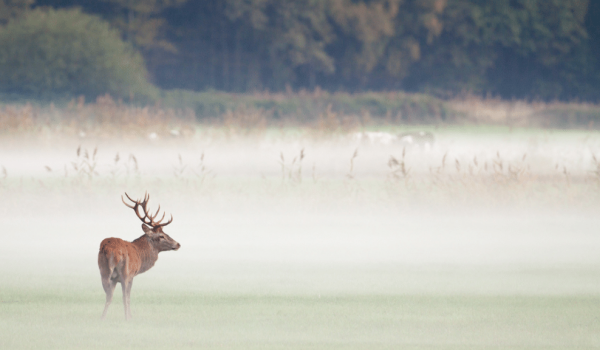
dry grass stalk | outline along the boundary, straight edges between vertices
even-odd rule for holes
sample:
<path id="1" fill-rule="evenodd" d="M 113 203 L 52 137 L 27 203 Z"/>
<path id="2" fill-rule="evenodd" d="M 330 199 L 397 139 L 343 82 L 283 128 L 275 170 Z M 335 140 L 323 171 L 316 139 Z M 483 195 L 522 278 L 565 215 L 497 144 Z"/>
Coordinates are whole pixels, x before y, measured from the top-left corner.
<path id="1" fill-rule="evenodd" d="M 409 178 L 410 170 L 406 165 L 405 159 L 406 153 L 406 147 L 404 147 L 402 153 L 400 160 L 397 159 L 391 155 L 388 161 L 388 167 L 391 173 L 387 175 L 392 180 L 397 181 L 403 179 L 405 180 Z"/>
<path id="2" fill-rule="evenodd" d="M 348 173 L 346 174 L 346 178 L 350 180 L 354 180 L 355 179 L 354 170 L 354 161 L 357 157 L 358 155 L 358 147 L 354 152 L 350 160 L 350 167 Z"/>
<path id="3" fill-rule="evenodd" d="M 526 188 L 531 186 L 534 179 L 529 173 L 529 165 L 525 163 L 528 154 L 524 154 L 518 161 L 507 161 L 497 152 L 491 163 L 491 168 L 486 160 L 482 165 L 476 156 L 469 162 L 462 162 L 455 158 L 455 173 L 445 173 L 445 162 L 447 154 L 443 156 L 441 166 L 434 168 L 430 168 L 431 180 L 430 185 L 437 188 L 437 192 L 446 193 L 453 198 L 478 198 L 493 197 L 497 201 L 506 201 L 524 195 Z"/>
<path id="4" fill-rule="evenodd" d="M 94 103 L 85 104 L 83 98 L 73 100 L 63 108 L 57 108 L 52 104 L 47 107 L 33 107 L 30 103 L 23 106 L 6 106 L 0 110 L 0 130 L 11 134 L 20 133 L 38 133 L 43 131 L 61 135 L 70 135 L 82 137 L 113 137 L 117 136 L 138 137 L 146 137 L 153 133 L 159 136 L 168 137 L 180 136 L 185 137 L 192 137 L 195 131 L 195 114 L 190 110 L 178 111 L 156 107 L 138 107 L 125 105 L 119 101 L 114 101 L 109 95 L 99 96 Z"/>
<path id="5" fill-rule="evenodd" d="M 174 177 L 180 181 L 185 184 L 194 184 L 203 185 L 209 177 L 214 177 L 212 170 L 208 169 L 205 163 L 205 155 L 203 151 L 200 156 L 199 162 L 197 166 L 193 167 L 184 162 L 183 157 L 178 153 L 178 161 L 173 167 L 173 173 Z"/>
<path id="6" fill-rule="evenodd" d="M 321 113 L 317 119 L 316 128 L 319 132 L 323 134 L 335 132 L 338 132 L 341 126 L 340 120 L 338 117 L 338 113 L 332 111 L 332 107 L 330 103 L 324 113 Z"/>
<path id="7" fill-rule="evenodd" d="M 206 178 L 212 174 L 212 171 L 207 168 L 204 162 L 204 152 L 202 152 L 200 158 L 199 164 L 197 168 L 198 168 L 198 171 L 197 171 L 193 169 L 191 170 L 196 176 L 200 181 L 201 186 L 204 182 L 205 182 Z"/>
<path id="8" fill-rule="evenodd" d="M 121 158 L 119 153 L 116 153 L 113 163 L 109 171 L 110 178 L 115 182 L 122 174 L 125 178 L 129 178 L 131 176 L 135 176 L 139 178 L 140 174 L 136 156 L 132 154 L 125 160 Z"/>
<path id="9" fill-rule="evenodd" d="M 97 172 L 96 168 L 98 164 L 96 159 L 98 148 L 94 148 L 93 152 L 90 154 L 87 149 L 82 149 L 80 145 L 76 151 L 76 158 L 71 164 L 76 174 L 79 178 L 86 177 L 90 180 L 94 177 L 99 175 L 98 170 Z"/>
<path id="10" fill-rule="evenodd" d="M 187 167 L 187 164 L 184 164 L 183 161 L 181 154 L 178 154 L 178 162 L 177 164 L 173 166 L 173 173 L 176 178 L 182 178 Z"/>
<path id="11" fill-rule="evenodd" d="M 41 126 L 39 124 L 37 111 L 33 108 L 31 104 L 27 104 L 23 106 L 7 106 L 1 109 L 0 110 L 0 129 L 2 133 L 11 134 L 26 132 L 30 132 L 34 130 L 38 130 Z"/>
<path id="12" fill-rule="evenodd" d="M 594 169 L 590 171 L 590 172 L 592 176 L 592 180 L 599 185 L 600 185 L 600 162 L 596 157 L 596 155 L 592 153 L 592 161 Z"/>
<path id="13" fill-rule="evenodd" d="M 472 95 L 448 101 L 449 107 L 456 112 L 463 114 L 468 121 L 483 124 L 505 125 L 510 127 L 521 126 L 564 126 L 563 124 L 579 125 L 584 127 L 593 128 L 599 112 L 600 108 L 597 104 L 576 102 L 561 102 L 557 101 L 549 102 L 514 100 L 504 100 L 497 98 L 483 98 Z"/>
<path id="14" fill-rule="evenodd" d="M 222 123 L 226 130 L 228 137 L 234 137 L 240 135 L 247 136 L 251 134 L 262 135 L 266 130 L 268 117 L 265 111 L 261 109 L 252 109 L 248 110 L 244 109 L 245 110 L 237 110 L 233 111 L 229 110 L 224 113 L 222 117 Z"/>
<path id="15" fill-rule="evenodd" d="M 280 159 L 278 162 L 281 166 L 281 179 L 282 183 L 286 182 L 299 184 L 302 183 L 302 162 L 305 157 L 304 148 L 302 148 L 297 156 L 294 157 L 289 165 L 285 163 L 285 158 L 282 151 L 280 154 Z M 313 181 L 314 179 L 314 164 L 313 166 Z"/>

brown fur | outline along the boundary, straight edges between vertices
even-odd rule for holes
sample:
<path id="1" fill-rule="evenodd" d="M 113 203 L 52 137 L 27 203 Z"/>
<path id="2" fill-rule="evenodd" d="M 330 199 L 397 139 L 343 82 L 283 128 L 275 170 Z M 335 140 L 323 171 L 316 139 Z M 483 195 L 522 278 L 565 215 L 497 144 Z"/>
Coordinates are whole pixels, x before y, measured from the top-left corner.
<path id="1" fill-rule="evenodd" d="M 133 278 L 137 275 L 146 271 L 153 267 L 158 258 L 158 253 L 162 251 L 173 250 L 178 250 L 181 245 L 163 232 L 161 227 L 152 228 L 142 223 L 144 234 L 132 242 L 128 242 L 118 238 L 106 238 L 101 242 L 98 257 L 98 263 L 103 287 L 106 293 L 106 304 L 101 318 L 105 317 L 109 306 L 112 301 L 113 293 L 117 283 L 121 283 L 123 294 L 123 300 L 126 320 L 131 318 L 130 303 L 130 295 Z"/>

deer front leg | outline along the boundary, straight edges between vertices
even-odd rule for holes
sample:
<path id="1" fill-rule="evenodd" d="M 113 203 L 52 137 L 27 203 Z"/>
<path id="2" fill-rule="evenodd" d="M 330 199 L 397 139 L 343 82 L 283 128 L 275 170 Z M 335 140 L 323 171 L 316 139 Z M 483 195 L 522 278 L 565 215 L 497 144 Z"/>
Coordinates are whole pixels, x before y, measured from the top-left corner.
<path id="1" fill-rule="evenodd" d="M 106 295 L 106 298 L 105 307 L 101 317 L 103 320 L 106 316 L 108 308 L 112 301 L 112 299 L 116 285 L 116 280 L 111 280 L 109 275 L 107 279 L 103 278 L 102 281 L 103 287 L 105 291 Z"/>

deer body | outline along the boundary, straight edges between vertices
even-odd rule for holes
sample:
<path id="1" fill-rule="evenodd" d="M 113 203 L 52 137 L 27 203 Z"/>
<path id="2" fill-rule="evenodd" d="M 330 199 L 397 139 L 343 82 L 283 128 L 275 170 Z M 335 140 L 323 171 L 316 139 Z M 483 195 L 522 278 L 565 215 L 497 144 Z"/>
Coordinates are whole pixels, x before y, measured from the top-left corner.
<path id="1" fill-rule="evenodd" d="M 146 195 L 144 202 L 135 201 L 135 206 L 130 206 L 125 203 L 128 207 L 133 208 L 137 215 L 144 223 L 142 227 L 144 234 L 132 242 L 125 241 L 119 238 L 106 238 L 101 242 L 98 257 L 98 263 L 103 287 L 106 294 L 106 304 L 101 318 L 104 318 L 111 303 L 116 284 L 121 283 L 123 294 L 123 300 L 126 320 L 131 318 L 130 303 L 130 295 L 133 279 L 137 275 L 142 273 L 153 267 L 158 258 L 159 251 L 178 250 L 181 245 L 162 231 L 162 227 L 168 225 L 172 220 L 160 225 L 161 220 L 153 222 L 158 212 L 153 216 L 147 213 L 146 206 L 149 196 Z M 140 215 L 137 209 L 140 204 L 144 212 L 144 218 Z"/>

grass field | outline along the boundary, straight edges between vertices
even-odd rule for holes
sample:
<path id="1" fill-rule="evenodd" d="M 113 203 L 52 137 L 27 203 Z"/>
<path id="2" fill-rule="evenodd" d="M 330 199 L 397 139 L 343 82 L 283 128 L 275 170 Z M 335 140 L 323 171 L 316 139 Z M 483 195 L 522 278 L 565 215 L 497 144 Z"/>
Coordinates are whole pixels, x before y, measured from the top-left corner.
<path id="1" fill-rule="evenodd" d="M 600 343 L 597 296 L 417 295 L 341 295 L 335 296 L 285 295 L 207 294 L 181 291 L 138 292 L 135 296 L 136 317 L 132 322 L 125 322 L 116 309 L 104 323 L 98 320 L 100 294 L 87 289 L 68 291 L 61 289 L 7 290 L 3 288 L 1 295 L 0 345 L 6 349 L 99 349 L 103 348 L 148 349 L 198 348 L 217 349 L 427 349 L 549 349 L 598 349 Z"/>
<path id="2" fill-rule="evenodd" d="M 20 113 L 0 139 L 0 349 L 175 348 L 272 349 L 600 349 L 600 191 L 600 133 L 590 130 L 560 130 L 483 126 L 405 127 L 391 124 L 347 125 L 333 113 L 314 126 L 261 124 L 261 116 L 233 116 L 221 124 L 198 124 L 161 111 L 100 106 L 90 107 L 94 122 L 77 115 L 77 108 L 57 110 L 41 125 L 26 111 Z M 105 302 L 96 260 L 100 241 L 109 236 L 132 240 L 143 234 L 138 220 L 119 198 L 126 191 L 136 198 L 149 191 L 152 209 L 159 205 L 176 219 L 164 230 L 183 245 L 179 251 L 162 253 L 155 267 L 134 279 L 131 304 L 134 320 L 125 322 L 119 287 L 105 322 L 99 320 Z M 356 132 L 384 132 L 391 135 L 422 130 L 433 133 L 436 143 L 427 146 L 356 141 Z"/>

